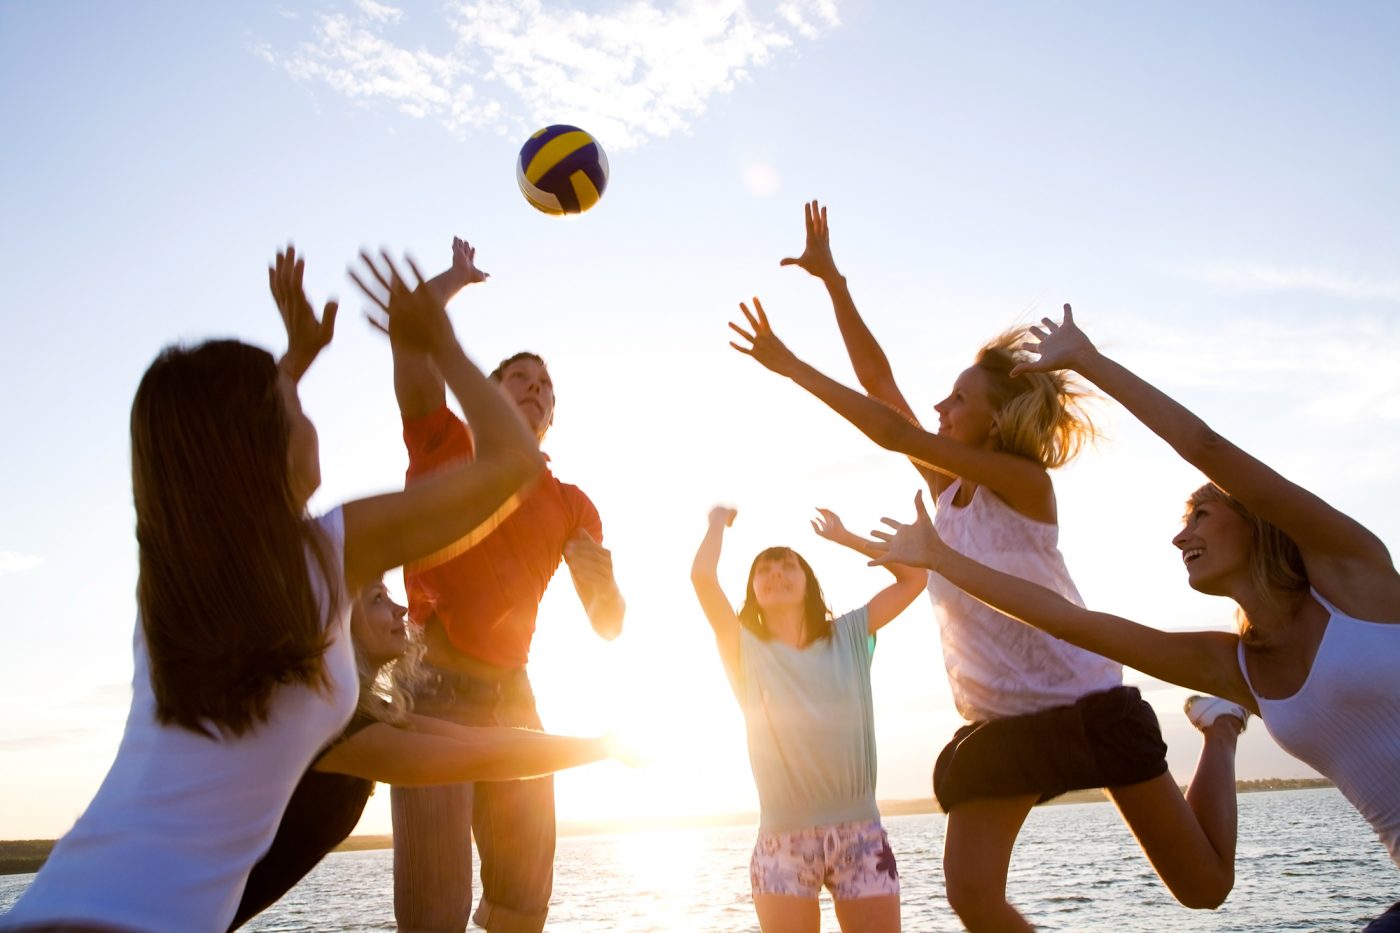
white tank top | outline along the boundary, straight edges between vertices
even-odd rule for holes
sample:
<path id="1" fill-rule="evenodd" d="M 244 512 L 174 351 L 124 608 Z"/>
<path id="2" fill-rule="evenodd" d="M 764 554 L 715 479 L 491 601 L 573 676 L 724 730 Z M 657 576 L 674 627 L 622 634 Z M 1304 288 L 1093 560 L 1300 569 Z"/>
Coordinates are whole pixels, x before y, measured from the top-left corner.
<path id="1" fill-rule="evenodd" d="M 955 705 L 964 719 L 979 721 L 1021 715 L 1071 703 L 1082 696 L 1121 685 L 1121 665 L 1080 648 L 1002 614 L 958 589 L 936 573 L 930 573 L 928 587 L 939 622 L 944 659 Z M 1034 521 L 1013 509 L 988 488 L 979 487 L 966 507 L 952 505 L 962 480 L 952 482 L 938 499 L 934 525 L 941 537 L 954 550 L 999 571 L 1045 586 L 1082 607 L 1083 603 L 1057 547 L 1058 525 Z"/>
<path id="2" fill-rule="evenodd" d="M 1281 747 L 1331 780 L 1380 836 L 1395 863 L 1400 867 L 1400 625 L 1358 620 L 1340 611 L 1313 589 L 1312 595 L 1331 615 L 1303 687 L 1285 699 L 1269 699 L 1258 695 L 1250 682 L 1242 641 L 1237 655 L 1241 671 L 1255 697 L 1266 728 Z"/>
<path id="3" fill-rule="evenodd" d="M 269 719 L 241 737 L 215 739 L 157 720 L 142 624 L 136 623 L 132 706 L 114 763 L 88 808 L 58 844 L 28 890 L 0 921 L 0 928 L 31 924 L 76 922 L 156 933 L 223 933 L 233 918 L 251 868 L 270 845 L 292 791 L 317 753 L 346 725 L 357 703 L 358 682 L 349 629 L 349 600 L 343 598 L 339 613 L 327 621 L 333 635 L 323 661 L 332 689 L 322 693 L 303 685 L 282 685 L 272 694 Z M 317 521 L 330 540 L 335 568 L 342 566 L 343 524 L 339 508 Z M 328 589 L 317 562 L 307 555 L 314 591 L 323 612 L 329 609 Z"/>

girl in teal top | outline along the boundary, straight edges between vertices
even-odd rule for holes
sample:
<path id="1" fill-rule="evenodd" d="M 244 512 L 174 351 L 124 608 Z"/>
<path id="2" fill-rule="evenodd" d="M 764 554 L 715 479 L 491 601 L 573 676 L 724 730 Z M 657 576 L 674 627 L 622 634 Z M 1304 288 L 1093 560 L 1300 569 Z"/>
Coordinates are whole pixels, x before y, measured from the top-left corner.
<path id="1" fill-rule="evenodd" d="M 886 565 L 897 579 L 863 607 L 833 619 L 809 564 L 786 546 L 764 549 L 751 564 L 743 607 L 736 613 L 719 586 L 717 570 L 724 532 L 737 514 L 734 509 L 715 507 L 692 567 L 692 584 L 715 634 L 719 653 L 745 715 L 751 764 L 760 799 L 760 828 L 750 868 L 755 908 L 763 931 L 818 931 L 820 918 L 817 897 L 822 886 L 831 891 L 842 930 L 881 933 L 900 929 L 899 888 L 895 863 L 875 805 L 876 758 L 869 668 L 875 632 L 905 609 L 922 591 L 926 575 L 908 566 Z M 868 543 L 848 532 L 834 514 L 823 510 L 812 525 L 820 535 L 872 557 Z"/>

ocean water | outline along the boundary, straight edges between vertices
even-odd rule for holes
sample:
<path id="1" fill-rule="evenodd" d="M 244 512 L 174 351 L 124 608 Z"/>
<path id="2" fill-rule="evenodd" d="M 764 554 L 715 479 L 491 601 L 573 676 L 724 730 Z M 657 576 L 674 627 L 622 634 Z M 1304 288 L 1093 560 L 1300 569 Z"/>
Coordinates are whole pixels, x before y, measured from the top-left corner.
<path id="1" fill-rule="evenodd" d="M 1033 811 L 1018 841 L 1008 886 L 1011 899 L 1039 930 L 1096 932 L 1353 931 L 1400 898 L 1400 876 L 1369 828 L 1334 789 L 1242 794 L 1236 885 L 1226 904 L 1216 911 L 1191 911 L 1177 905 L 1157 879 L 1111 803 L 1046 806 Z M 685 933 L 747 933 L 758 929 L 749 898 L 747 867 L 755 832 L 751 826 L 563 837 L 558 842 L 555 888 L 547 930 L 562 933 L 681 931 Z M 333 854 L 282 901 L 244 928 L 262 933 L 335 930 L 393 931 L 391 853 L 384 850 Z M 944 820 L 940 815 L 890 817 L 885 822 L 901 873 L 904 930 L 918 933 L 963 929 L 943 899 L 941 860 Z M 33 875 L 0 876 L 0 912 L 16 900 Z M 823 933 L 839 931 L 829 899 L 823 895 Z"/>

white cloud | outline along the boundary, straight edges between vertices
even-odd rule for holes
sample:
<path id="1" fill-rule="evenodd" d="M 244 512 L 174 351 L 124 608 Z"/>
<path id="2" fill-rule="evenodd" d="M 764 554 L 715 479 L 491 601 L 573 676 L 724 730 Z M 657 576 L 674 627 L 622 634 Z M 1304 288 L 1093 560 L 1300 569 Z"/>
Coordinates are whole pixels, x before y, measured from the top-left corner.
<path id="1" fill-rule="evenodd" d="M 34 569 L 43 563 L 43 558 L 14 551 L 5 550 L 0 552 L 0 574 L 21 573 Z"/>
<path id="2" fill-rule="evenodd" d="M 541 0 L 453 0 L 448 4 L 447 47 L 438 53 L 411 47 L 394 37 L 406 24 L 400 10 L 368 0 L 357 0 L 353 9 L 321 16 L 312 38 L 287 55 L 260 44 L 254 50 L 301 80 L 322 82 L 353 100 L 388 102 L 410 117 L 437 119 L 458 135 L 473 127 L 520 134 L 549 123 L 568 122 L 585 126 L 608 147 L 622 149 L 687 128 L 717 94 L 726 93 L 799 39 L 809 40 L 840 24 L 834 0 L 625 0 L 595 13 Z"/>
<path id="3" fill-rule="evenodd" d="M 402 18 L 403 11 L 396 8 L 369 0 L 357 0 L 357 7 L 370 19 L 374 21 L 396 23 Z"/>
<path id="4" fill-rule="evenodd" d="M 1294 266 L 1286 267 L 1260 262 L 1225 262 L 1196 265 L 1185 270 L 1187 276 L 1220 288 L 1235 291 L 1313 291 L 1348 299 L 1377 299 L 1400 302 L 1400 279 L 1380 280 L 1328 270 Z"/>

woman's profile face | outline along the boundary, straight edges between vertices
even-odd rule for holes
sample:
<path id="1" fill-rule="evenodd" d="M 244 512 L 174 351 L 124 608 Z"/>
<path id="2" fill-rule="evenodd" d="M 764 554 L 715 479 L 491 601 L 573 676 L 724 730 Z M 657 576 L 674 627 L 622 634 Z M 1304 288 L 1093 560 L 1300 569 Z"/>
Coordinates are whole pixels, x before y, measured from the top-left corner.
<path id="1" fill-rule="evenodd" d="M 363 658 L 376 668 L 402 656 L 408 646 L 408 638 L 404 621 L 408 609 L 392 600 L 383 582 L 377 582 L 364 588 L 352 608 L 351 619 L 351 633 L 356 646 Z"/>
<path id="2" fill-rule="evenodd" d="M 939 417 L 937 433 L 973 447 L 986 447 L 993 437 L 996 411 L 992 405 L 987 373 L 978 366 L 971 366 L 958 376 L 948 396 L 934 406 Z"/>
<path id="3" fill-rule="evenodd" d="M 1181 552 L 1190 586 L 1198 591 L 1213 595 L 1229 595 L 1229 581 L 1247 572 L 1253 532 L 1248 522 L 1224 501 L 1208 499 L 1194 506 L 1186 517 L 1183 527 L 1173 539 L 1173 543 Z"/>

